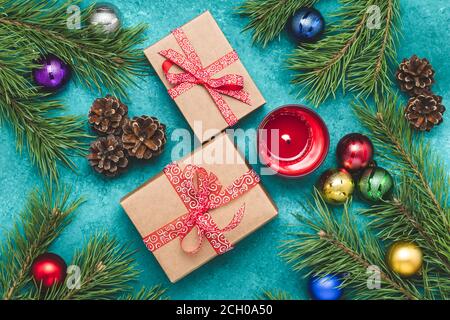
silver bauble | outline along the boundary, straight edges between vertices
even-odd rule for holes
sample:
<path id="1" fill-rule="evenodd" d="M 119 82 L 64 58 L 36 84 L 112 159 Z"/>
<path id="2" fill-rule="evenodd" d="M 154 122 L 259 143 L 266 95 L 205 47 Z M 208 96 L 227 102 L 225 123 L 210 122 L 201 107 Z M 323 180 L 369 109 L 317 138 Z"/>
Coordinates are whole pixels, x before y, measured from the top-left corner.
<path id="1" fill-rule="evenodd" d="M 94 10 L 89 18 L 90 24 L 95 25 L 101 25 L 106 33 L 112 33 L 119 29 L 121 25 L 121 22 L 119 16 L 119 12 L 117 8 L 111 4 L 105 3 L 100 3 L 95 6 Z"/>

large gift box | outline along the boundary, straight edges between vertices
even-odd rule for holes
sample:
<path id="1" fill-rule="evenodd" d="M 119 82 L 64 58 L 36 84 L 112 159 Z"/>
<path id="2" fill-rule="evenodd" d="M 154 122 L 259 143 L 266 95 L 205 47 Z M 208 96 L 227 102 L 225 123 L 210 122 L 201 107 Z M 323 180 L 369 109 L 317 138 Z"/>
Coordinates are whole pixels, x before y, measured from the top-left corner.
<path id="1" fill-rule="evenodd" d="M 176 29 L 170 34 L 145 50 L 145 54 L 160 78 L 168 89 L 169 94 L 174 100 L 199 140 L 203 143 L 228 127 L 233 125 L 245 116 L 264 104 L 265 101 L 249 74 L 210 13 L 205 12 L 180 28 Z"/>
<path id="2" fill-rule="evenodd" d="M 277 215 L 277 208 L 263 187 L 257 174 L 250 167 L 237 149 L 233 141 L 225 132 L 176 163 L 168 165 L 162 172 L 122 199 L 121 204 L 142 237 L 147 247 L 154 255 L 172 283 L 176 282 L 215 257 L 228 251 L 238 242 L 265 224 Z"/>

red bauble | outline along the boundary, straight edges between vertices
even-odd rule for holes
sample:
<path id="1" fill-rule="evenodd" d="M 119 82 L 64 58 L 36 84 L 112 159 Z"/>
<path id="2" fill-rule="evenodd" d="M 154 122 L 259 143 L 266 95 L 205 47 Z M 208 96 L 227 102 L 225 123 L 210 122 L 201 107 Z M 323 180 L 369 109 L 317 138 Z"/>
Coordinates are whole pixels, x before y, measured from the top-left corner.
<path id="1" fill-rule="evenodd" d="M 47 289 L 53 286 L 53 285 L 63 283 L 66 276 L 67 266 L 64 260 L 59 256 L 55 254 L 51 253 L 46 253 L 37 257 L 33 263 L 31 267 L 31 272 L 33 277 L 38 285 L 42 284 L 42 287 Z"/>
<path id="2" fill-rule="evenodd" d="M 357 133 L 352 133 L 343 137 L 339 142 L 337 148 L 337 159 L 340 166 L 346 169 L 351 172 L 355 172 L 363 169 L 368 167 L 373 158 L 374 148 L 372 143 L 368 137 L 364 135 Z"/>

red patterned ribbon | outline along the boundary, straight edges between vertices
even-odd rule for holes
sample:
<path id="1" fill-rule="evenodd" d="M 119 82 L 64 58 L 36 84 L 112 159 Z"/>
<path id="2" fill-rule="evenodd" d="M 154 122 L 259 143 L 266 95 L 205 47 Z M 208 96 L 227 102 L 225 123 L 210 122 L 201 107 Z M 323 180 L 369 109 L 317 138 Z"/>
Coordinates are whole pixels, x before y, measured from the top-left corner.
<path id="1" fill-rule="evenodd" d="M 254 170 L 250 170 L 236 180 L 227 188 L 223 189 L 216 175 L 208 172 L 203 168 L 192 165 L 188 165 L 183 171 L 177 164 L 170 164 L 164 169 L 164 173 L 187 208 L 188 212 L 147 236 L 143 240 L 149 250 L 153 252 L 176 238 L 180 238 L 180 243 L 183 250 L 188 253 L 196 253 L 201 247 L 204 238 L 207 239 L 217 254 L 222 254 L 232 249 L 232 245 L 223 234 L 232 230 L 238 226 L 243 217 L 245 209 L 245 203 L 240 207 L 228 225 L 224 228 L 220 229 L 213 220 L 209 211 L 220 207 L 239 197 L 260 182 L 260 179 Z M 193 249 L 186 249 L 183 245 L 183 239 L 195 228 L 197 228 L 197 243 Z"/>
<path id="2" fill-rule="evenodd" d="M 232 97 L 245 103 L 251 105 L 250 95 L 243 90 L 244 84 L 244 77 L 234 74 L 228 74 L 216 79 L 210 78 L 239 59 L 237 53 L 233 51 L 225 55 L 204 69 L 199 57 L 183 30 L 179 28 L 173 31 L 172 33 L 185 55 L 179 53 L 171 49 L 161 51 L 158 53 L 167 59 L 162 65 L 163 71 L 167 79 L 174 87 L 168 90 L 170 96 L 174 99 L 196 85 L 200 85 L 204 86 L 211 96 L 229 126 L 233 125 L 239 121 L 221 95 L 226 95 Z M 174 64 L 178 66 L 186 72 L 181 73 L 170 73 L 169 70 Z"/>

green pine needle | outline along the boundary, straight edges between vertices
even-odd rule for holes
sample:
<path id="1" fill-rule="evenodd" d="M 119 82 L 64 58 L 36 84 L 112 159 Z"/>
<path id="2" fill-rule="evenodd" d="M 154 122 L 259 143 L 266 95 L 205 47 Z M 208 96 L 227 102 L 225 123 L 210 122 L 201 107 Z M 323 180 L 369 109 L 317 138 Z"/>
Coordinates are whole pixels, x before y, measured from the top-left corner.
<path id="1" fill-rule="evenodd" d="M 124 296 L 119 299 L 122 300 L 142 300 L 146 301 L 151 300 L 163 300 L 167 299 L 165 296 L 166 290 L 159 285 L 146 289 L 148 288 L 142 288 L 138 291 Z"/>
<path id="2" fill-rule="evenodd" d="M 49 251 L 50 246 L 59 236 L 72 220 L 73 212 L 83 203 L 82 199 L 69 200 L 70 196 L 70 190 L 46 186 L 44 191 L 32 191 L 26 206 L 15 225 L 6 236 L 6 240 L 0 245 L 0 297 L 4 300 L 22 299 L 35 300 L 66 300 L 123 299 L 156 300 L 164 298 L 165 289 L 160 286 L 156 286 L 134 292 L 132 285 L 137 279 L 139 274 L 133 257 L 134 253 L 128 246 L 122 245 L 114 238 L 104 233 L 98 233 L 91 237 L 83 247 L 76 252 L 70 265 L 79 267 L 81 271 L 79 285 L 75 287 L 76 273 L 69 273 L 65 283 L 54 286 L 49 290 L 42 290 L 40 284 L 35 283 L 31 275 L 30 269 L 33 262 L 38 256 Z M 72 283 L 73 287 L 67 285 Z"/>
<path id="3" fill-rule="evenodd" d="M 18 221 L 10 232 L 6 236 L 6 240 L 0 245 L 0 263 L 3 268 L 0 268 L 0 296 L 6 300 L 15 299 L 21 296 L 21 290 L 31 283 L 30 267 L 35 258 L 41 254 L 47 252 L 49 247 L 53 242 L 57 238 L 70 222 L 72 214 L 82 203 L 83 199 L 77 199 L 73 201 L 69 201 L 70 191 L 62 189 L 53 190 L 48 185 L 43 192 L 35 191 L 31 193 L 26 206 L 20 215 Z"/>
<path id="4" fill-rule="evenodd" d="M 133 257 L 133 252 L 126 246 L 120 245 L 116 239 L 112 238 L 105 233 L 99 233 L 91 237 L 84 247 L 76 252 L 71 265 L 78 266 L 81 270 L 81 275 L 80 288 L 69 289 L 66 285 L 56 287 L 56 290 L 50 291 L 43 295 L 43 299 L 50 300 L 72 300 L 113 299 L 119 295 L 129 292 L 132 288 L 130 285 L 131 281 L 135 280 L 139 274 L 136 268 Z M 37 291 L 36 295 L 41 296 Z"/>
<path id="5" fill-rule="evenodd" d="M 244 31 L 253 30 L 253 41 L 260 44 L 264 47 L 271 41 L 275 39 L 283 31 L 288 20 L 297 10 L 303 7 L 311 7 L 320 0 L 246 0 L 238 9 L 238 13 L 249 18 L 250 21 L 244 29 Z"/>
<path id="6" fill-rule="evenodd" d="M 288 68 L 297 72 L 292 82 L 301 88 L 300 94 L 305 92 L 305 97 L 317 106 L 326 100 L 331 96 L 335 97 L 340 87 L 345 94 L 348 90 L 364 97 L 371 95 L 377 100 L 389 92 L 392 83 L 389 68 L 395 61 L 397 36 L 399 32 L 397 26 L 400 19 L 399 0 L 341 0 L 342 8 L 330 17 L 337 22 L 331 22 L 322 40 L 311 44 L 301 44 L 288 59 Z M 381 17 L 381 27 L 377 29 L 369 28 L 368 24 L 372 14 L 368 9 L 374 5 L 380 9 Z"/>
<path id="7" fill-rule="evenodd" d="M 414 132 L 403 116 L 403 108 L 399 105 L 398 98 L 394 96 L 388 96 L 384 101 L 377 103 L 375 107 L 369 105 L 363 101 L 358 102 L 353 106 L 360 120 L 371 132 L 372 140 L 376 146 L 379 154 L 386 158 L 400 178 L 395 195 L 392 200 L 375 206 L 362 212 L 372 218 L 371 226 L 378 231 L 382 239 L 392 241 L 406 240 L 415 242 L 423 249 L 428 274 L 424 274 L 433 289 L 427 292 L 430 296 L 443 298 L 450 295 L 450 211 L 448 204 L 450 179 L 448 171 L 441 158 L 431 150 L 423 135 Z"/>
<path id="8" fill-rule="evenodd" d="M 28 149 L 32 163 L 36 165 L 42 176 L 53 181 L 58 181 L 58 162 L 70 168 L 75 169 L 71 156 L 85 155 L 87 150 L 85 126 L 83 118 L 72 116 L 55 116 L 53 111 L 62 109 L 61 103 L 51 99 L 31 83 L 31 70 L 36 67 L 36 59 L 45 54 L 55 54 L 70 65 L 75 79 L 89 88 L 102 92 L 107 92 L 121 96 L 126 96 L 125 87 L 135 83 L 134 77 L 147 74 L 147 64 L 142 51 L 135 47 L 143 43 L 146 26 L 141 25 L 131 28 L 122 28 L 112 34 L 107 35 L 98 26 L 86 26 L 88 18 L 93 9 L 93 5 L 83 10 L 81 14 L 82 29 L 69 29 L 67 25 L 70 15 L 67 10 L 69 6 L 79 5 L 81 0 L 63 2 L 54 0 L 0 0 L 0 81 L 0 122 L 7 122 L 16 134 L 17 150 Z"/>
<path id="9" fill-rule="evenodd" d="M 288 68 L 296 72 L 291 82 L 300 88 L 299 95 L 304 94 L 307 99 L 317 106 L 330 97 L 335 97 L 340 87 L 345 94 L 348 90 L 364 97 L 374 95 L 376 100 L 390 92 L 391 82 L 390 66 L 395 63 L 396 53 L 396 46 L 399 34 L 400 12 L 399 0 L 340 0 L 341 5 L 340 9 L 327 18 L 328 24 L 323 38 L 317 42 L 300 44 L 296 50 L 290 55 L 287 62 Z M 253 41 L 265 46 L 282 32 L 288 20 L 299 8 L 313 6 L 319 0 L 247 0 L 239 9 L 239 13 L 249 17 L 250 21 L 244 30 L 253 30 Z M 372 5 L 380 9 L 380 28 L 368 28 L 373 19 Z"/>
<path id="10" fill-rule="evenodd" d="M 367 231 L 359 232 L 356 224 L 349 211 L 349 204 L 345 205 L 340 216 L 326 205 L 319 192 L 315 190 L 313 201 L 305 208 L 306 212 L 296 216 L 302 224 L 310 229 L 310 232 L 294 232 L 294 239 L 286 241 L 283 246 L 282 256 L 293 266 L 294 270 L 305 270 L 307 276 L 313 274 L 338 274 L 345 275 L 343 284 L 349 297 L 353 299 L 407 299 L 414 300 L 423 298 L 422 294 L 411 281 L 399 277 L 388 268 L 385 262 L 384 255 L 385 250 L 373 235 Z M 377 266 L 380 272 L 380 289 L 369 289 L 367 285 L 369 276 L 368 268 L 372 266 Z"/>
<path id="11" fill-rule="evenodd" d="M 282 290 L 274 290 L 270 291 L 268 290 L 263 292 L 262 296 L 258 297 L 261 300 L 293 300 L 292 296 L 287 292 Z"/>

